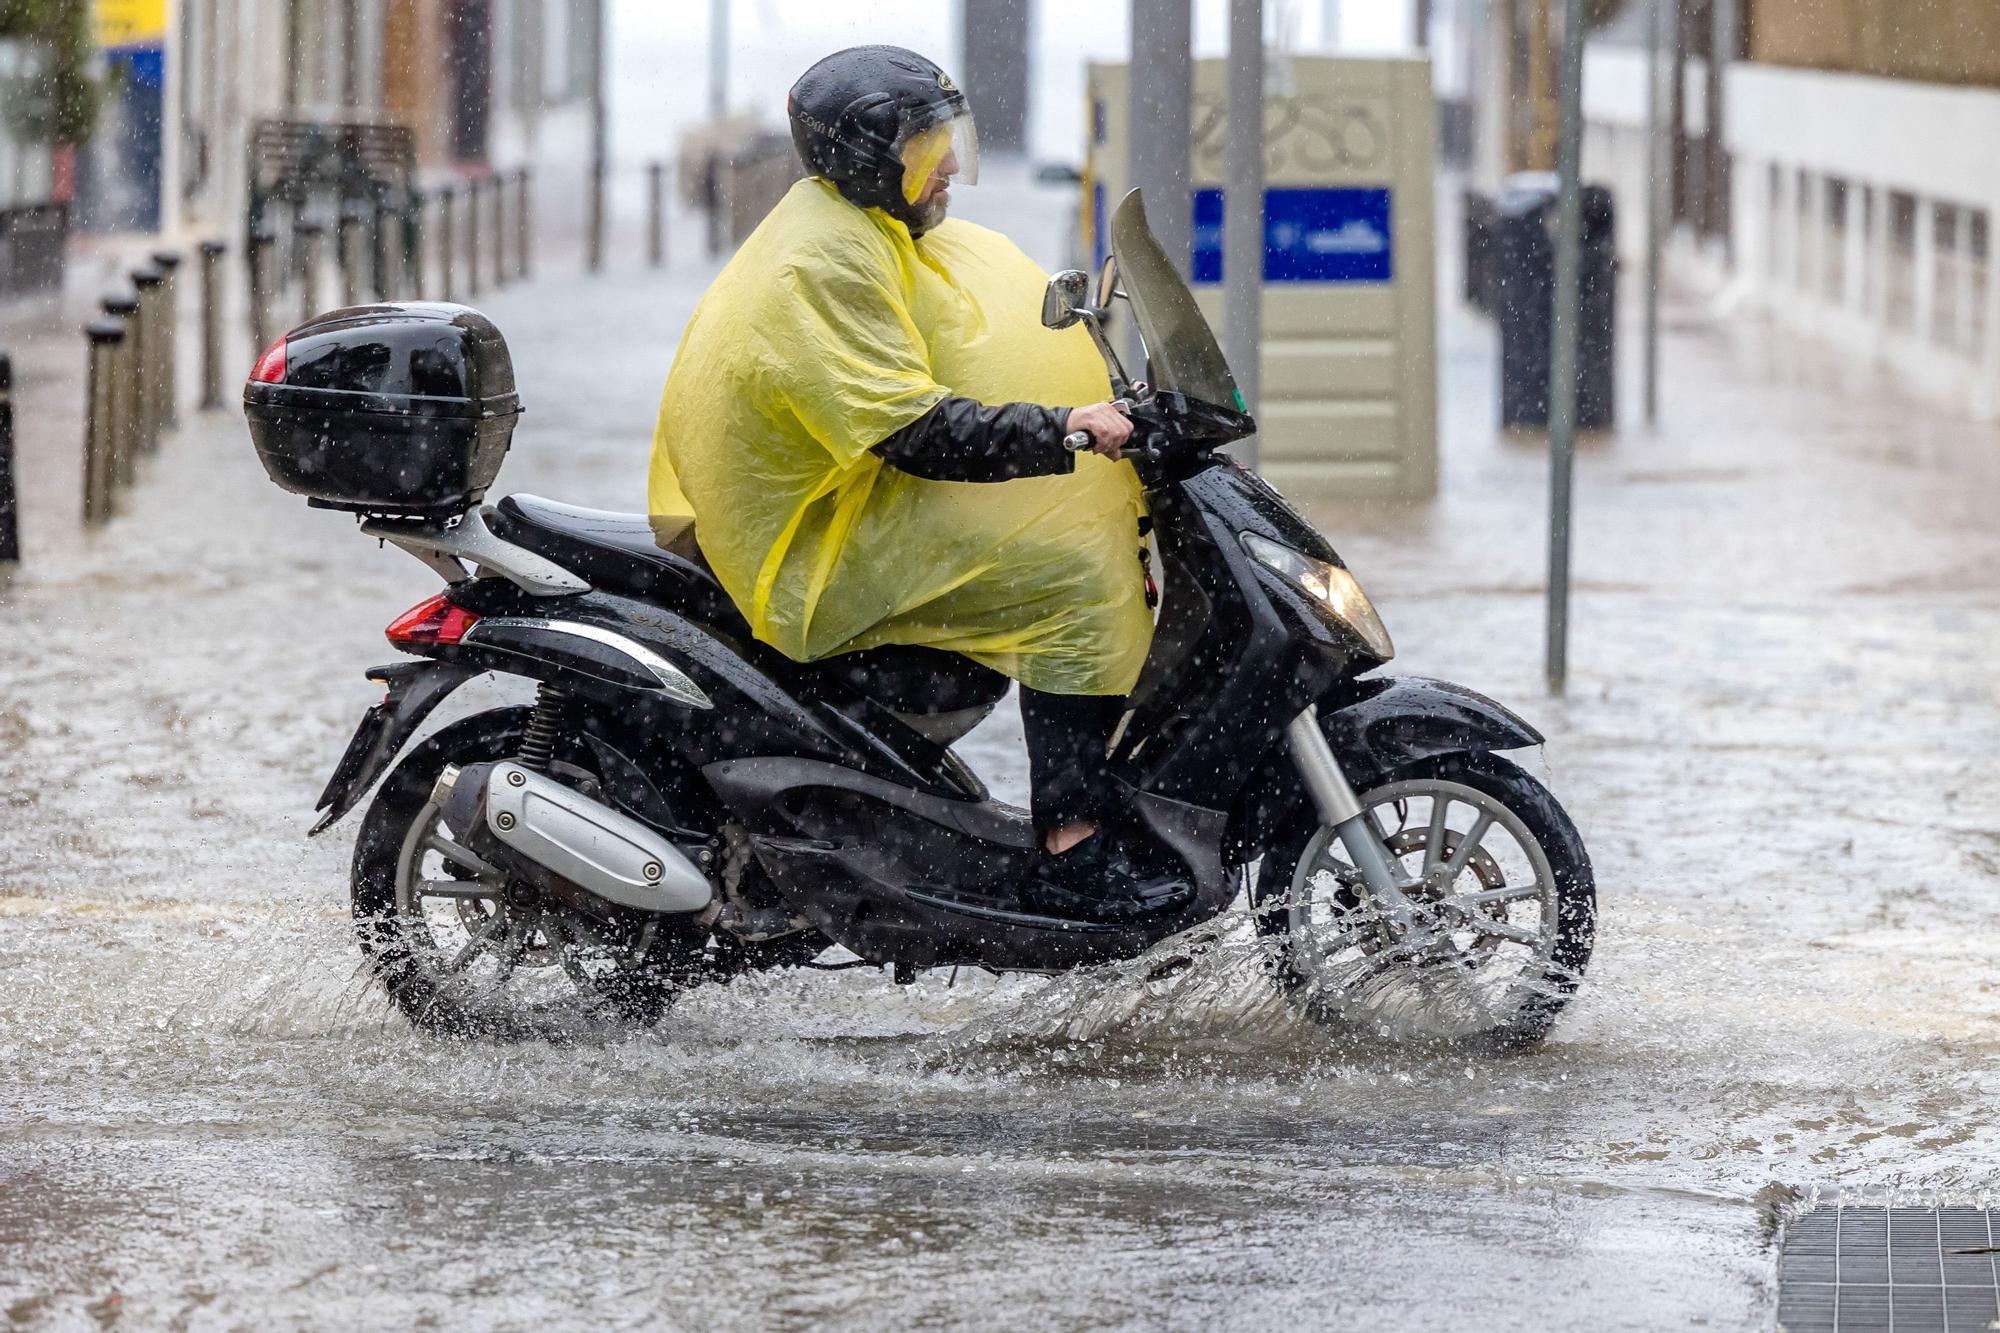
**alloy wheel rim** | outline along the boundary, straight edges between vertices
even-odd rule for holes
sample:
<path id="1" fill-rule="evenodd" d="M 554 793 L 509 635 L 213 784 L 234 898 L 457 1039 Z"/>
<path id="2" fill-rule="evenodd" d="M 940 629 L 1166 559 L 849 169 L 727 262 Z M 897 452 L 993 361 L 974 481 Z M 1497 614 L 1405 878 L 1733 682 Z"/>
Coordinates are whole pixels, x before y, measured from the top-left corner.
<path id="1" fill-rule="evenodd" d="M 1421 940 L 1398 941 L 1372 907 L 1332 828 L 1321 826 L 1309 841 L 1295 869 L 1285 904 L 1287 964 L 1311 988 L 1354 986 L 1399 965 L 1419 965 L 1431 975 L 1456 974 L 1486 990 L 1493 1018 L 1506 1022 L 1547 982 L 1560 936 L 1560 898 L 1549 856 L 1518 815 L 1495 797 L 1465 784 L 1429 777 L 1389 783 L 1361 798 L 1426 925 Z M 1530 903 L 1537 911 L 1531 926 L 1521 910 Z M 1501 833 L 1510 846 L 1495 848 L 1487 843 Z M 1423 819 L 1413 823 L 1410 812 L 1422 802 Z M 1380 967 L 1364 966 L 1356 960 L 1374 960 Z"/>

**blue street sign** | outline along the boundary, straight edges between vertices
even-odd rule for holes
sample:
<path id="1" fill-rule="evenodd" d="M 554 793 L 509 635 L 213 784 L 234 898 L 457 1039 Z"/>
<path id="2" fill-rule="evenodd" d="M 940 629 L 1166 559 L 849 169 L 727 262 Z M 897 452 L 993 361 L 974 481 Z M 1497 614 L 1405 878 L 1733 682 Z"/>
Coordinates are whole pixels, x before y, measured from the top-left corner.
<path id="1" fill-rule="evenodd" d="M 1266 228 L 1264 275 L 1265 282 L 1368 283 L 1392 281 L 1391 190 L 1384 188 L 1271 188 L 1266 191 Z M 1196 283 L 1214 283 L 1222 280 L 1224 196 L 1221 189 L 1200 189 L 1194 193 L 1193 277 Z"/>

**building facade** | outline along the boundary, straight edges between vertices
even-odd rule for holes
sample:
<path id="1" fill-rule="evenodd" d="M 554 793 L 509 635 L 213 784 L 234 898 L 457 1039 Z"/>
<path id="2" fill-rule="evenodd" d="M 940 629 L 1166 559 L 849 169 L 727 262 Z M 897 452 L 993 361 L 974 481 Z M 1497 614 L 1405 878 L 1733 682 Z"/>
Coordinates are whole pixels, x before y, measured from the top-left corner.
<path id="1" fill-rule="evenodd" d="M 1604 0 L 1587 49 L 1584 90 L 1586 178 L 1611 186 L 1619 212 L 1619 246 L 1632 273 L 1643 252 L 1648 182 L 1657 168 L 1669 179 L 1676 271 L 1714 284 L 1731 309 L 1761 313 L 1880 371 L 1898 388 L 1988 419 L 2000 418 L 2000 286 L 1990 274 L 1991 229 L 2000 204 L 2000 174 L 1992 169 L 1993 144 L 2000 143 L 2000 4 L 1975 0 Z M 1548 0 L 1439 0 L 1449 40 L 1464 45 L 1473 108 L 1472 182 L 1490 190 L 1507 172 L 1541 165 L 1533 149 L 1546 109 L 1551 32 L 1536 28 Z M 1648 65 L 1649 29 L 1663 19 L 1659 65 Z M 1657 88 L 1657 139 L 1649 117 L 1649 82 Z"/>

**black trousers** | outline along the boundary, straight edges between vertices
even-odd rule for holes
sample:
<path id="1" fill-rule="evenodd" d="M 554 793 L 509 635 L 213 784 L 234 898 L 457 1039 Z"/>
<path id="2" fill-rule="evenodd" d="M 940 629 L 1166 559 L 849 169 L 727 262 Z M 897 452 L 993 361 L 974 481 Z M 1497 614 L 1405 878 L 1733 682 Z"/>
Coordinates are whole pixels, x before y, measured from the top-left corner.
<path id="1" fill-rule="evenodd" d="M 1102 820 L 1107 781 L 1105 776 L 1107 744 L 1126 706 L 1123 697 L 1049 694 L 1022 687 L 1020 697 L 1031 780 L 1033 825 L 1040 835 L 1069 824 Z"/>

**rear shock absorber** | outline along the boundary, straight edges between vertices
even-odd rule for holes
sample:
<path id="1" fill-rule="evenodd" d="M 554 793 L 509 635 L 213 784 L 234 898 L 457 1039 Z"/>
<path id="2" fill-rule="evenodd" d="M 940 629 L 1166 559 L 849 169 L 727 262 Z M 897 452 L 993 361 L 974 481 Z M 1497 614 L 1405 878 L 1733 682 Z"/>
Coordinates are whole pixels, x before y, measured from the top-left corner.
<path id="1" fill-rule="evenodd" d="M 520 746 L 518 761 L 523 767 L 538 773 L 546 773 L 553 758 L 556 744 L 566 717 L 571 697 L 566 691 L 547 683 L 540 683 L 534 708 Z"/>

